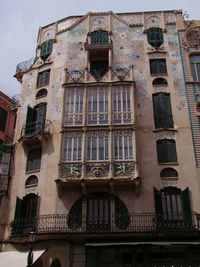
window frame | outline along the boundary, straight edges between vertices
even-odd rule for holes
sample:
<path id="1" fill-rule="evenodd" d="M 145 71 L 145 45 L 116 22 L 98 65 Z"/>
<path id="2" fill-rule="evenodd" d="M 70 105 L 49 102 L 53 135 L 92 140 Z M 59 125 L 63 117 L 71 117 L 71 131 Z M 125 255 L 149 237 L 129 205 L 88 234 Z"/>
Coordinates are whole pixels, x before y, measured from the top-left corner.
<path id="1" fill-rule="evenodd" d="M 167 65 L 166 58 L 151 58 L 153 59 L 149 59 L 150 73 L 152 75 L 167 75 Z"/>
<path id="2" fill-rule="evenodd" d="M 166 139 L 159 139 L 156 141 L 157 155 L 158 164 L 163 164 L 168 163 L 172 164 L 173 163 L 177 164 L 178 162 L 176 146 L 176 142 L 174 139 L 170 139 L 164 138 Z"/>
<path id="3" fill-rule="evenodd" d="M 150 45 L 156 49 L 158 49 L 164 42 L 164 37 L 162 28 L 156 27 L 152 27 L 148 29 L 147 30 L 147 40 Z"/>
<path id="4" fill-rule="evenodd" d="M 45 41 L 45 42 L 41 44 L 40 57 L 40 58 L 44 60 L 48 58 L 48 56 L 52 53 L 53 45 L 53 40 L 49 40 Z"/>
<path id="5" fill-rule="evenodd" d="M 27 156 L 26 169 L 26 173 L 35 172 L 40 171 L 41 167 L 42 155 L 42 147 L 40 146 L 41 147 L 32 148 L 32 149 L 28 151 Z M 38 153 L 38 155 L 35 154 Z M 29 158 L 32 157 L 31 159 Z"/>
<path id="6" fill-rule="evenodd" d="M 36 88 L 37 86 L 37 88 L 41 88 L 41 87 L 49 85 L 50 77 L 50 69 L 49 69 L 42 71 L 38 73 L 37 82 Z"/>
<path id="7" fill-rule="evenodd" d="M 192 77 L 194 82 L 200 82 L 200 54 L 191 54 L 190 57 L 190 66 Z M 194 63 L 192 59 L 196 57 L 197 58 L 198 56 L 199 61 L 195 61 L 194 60 Z M 199 66 L 199 70 L 198 72 L 198 68 Z"/>

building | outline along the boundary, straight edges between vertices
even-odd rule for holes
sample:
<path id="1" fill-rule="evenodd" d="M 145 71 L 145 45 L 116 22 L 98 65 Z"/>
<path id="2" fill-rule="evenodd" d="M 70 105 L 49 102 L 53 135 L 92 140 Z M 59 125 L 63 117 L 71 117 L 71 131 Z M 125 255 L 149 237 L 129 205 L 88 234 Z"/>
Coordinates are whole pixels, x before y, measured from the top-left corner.
<path id="1" fill-rule="evenodd" d="M 15 77 L 22 83 L 21 100 L 18 116 L 15 139 L 15 160 L 10 199 L 10 218 L 11 228 L 5 234 L 6 245 L 0 256 L 4 257 L 15 250 L 24 255 L 30 250 L 36 255 L 33 266 L 57 267 L 62 266 L 100 266 L 160 266 L 199 266 L 200 208 L 200 191 L 195 159 L 185 86 L 181 49 L 181 38 L 187 27 L 180 10 L 133 13 L 124 13 L 116 14 L 112 12 L 90 13 L 83 16 L 72 16 L 40 28 L 38 36 L 36 57 L 18 65 Z M 28 238 L 30 233 L 36 237 L 33 244 Z M 29 252 L 29 264 L 31 259 Z"/>
<path id="2" fill-rule="evenodd" d="M 5 227 L 8 220 L 8 213 L 6 212 L 6 208 L 8 204 L 8 200 L 7 196 L 11 173 L 10 172 L 11 156 L 13 148 L 12 143 L 13 143 L 14 135 L 15 120 L 16 116 L 16 110 L 17 102 L 0 91 L 0 240 L 2 240 L 4 235 Z"/>

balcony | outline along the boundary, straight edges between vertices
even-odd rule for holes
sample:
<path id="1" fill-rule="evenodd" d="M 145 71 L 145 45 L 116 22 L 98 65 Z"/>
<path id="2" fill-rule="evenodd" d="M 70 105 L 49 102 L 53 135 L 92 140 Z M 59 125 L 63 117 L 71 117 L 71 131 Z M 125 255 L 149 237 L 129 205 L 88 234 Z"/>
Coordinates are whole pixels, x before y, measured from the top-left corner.
<path id="1" fill-rule="evenodd" d="M 16 72 L 14 76 L 18 81 L 22 82 L 22 78 L 24 73 L 31 69 L 32 65 L 33 66 L 37 59 L 37 57 L 34 57 L 30 59 L 25 61 L 18 64 L 16 68 Z"/>
<path id="2" fill-rule="evenodd" d="M 21 141 L 26 144 L 35 143 L 37 143 L 43 140 L 47 142 L 50 138 L 52 134 L 52 122 L 49 120 L 45 120 L 45 122 L 33 122 L 24 124 L 22 128 L 20 141 Z"/>
<path id="3" fill-rule="evenodd" d="M 95 50 L 104 49 L 102 50 L 108 49 L 112 49 L 113 46 L 110 33 L 106 31 L 99 29 L 99 30 L 89 33 L 86 40 L 85 47 L 86 50 Z"/>
<path id="4" fill-rule="evenodd" d="M 118 213 L 112 216 L 105 218 L 98 216 L 89 216 L 84 218 L 80 215 L 76 214 L 72 217 L 64 214 L 56 214 L 44 215 L 31 219 L 16 219 L 11 225 L 11 238 L 27 237 L 30 231 L 34 231 L 37 235 L 56 234 L 74 234 L 97 235 L 108 234 L 114 236 L 125 235 L 130 236 L 153 236 L 167 236 L 172 235 L 176 236 L 180 235 L 185 237 L 186 235 L 193 236 L 194 234 L 200 236 L 200 215 L 194 212 L 191 214 L 179 214 L 174 217 L 161 214 L 151 213 L 131 213 L 127 214 Z"/>

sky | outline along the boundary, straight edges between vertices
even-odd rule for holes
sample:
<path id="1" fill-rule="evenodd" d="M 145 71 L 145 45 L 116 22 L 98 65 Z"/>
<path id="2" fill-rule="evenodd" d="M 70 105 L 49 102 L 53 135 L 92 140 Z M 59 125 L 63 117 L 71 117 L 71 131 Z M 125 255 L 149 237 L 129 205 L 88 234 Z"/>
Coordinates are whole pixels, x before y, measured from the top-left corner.
<path id="1" fill-rule="evenodd" d="M 181 9 L 189 14 L 189 19 L 200 19 L 199 11 L 200 9 L 200 0 L 135 0 L 100 0 L 98 1 L 92 0 L 15 0 L 0 0 L 0 91 L 2 91 L 10 96 L 13 96 L 20 93 L 20 84 L 13 76 L 15 72 L 17 64 L 35 56 L 37 35 L 40 26 L 44 26 L 48 24 L 69 16 L 76 15 L 83 15 L 90 11 L 100 12 L 101 11 L 126 12 L 148 11 L 157 10 L 166 10 Z"/>

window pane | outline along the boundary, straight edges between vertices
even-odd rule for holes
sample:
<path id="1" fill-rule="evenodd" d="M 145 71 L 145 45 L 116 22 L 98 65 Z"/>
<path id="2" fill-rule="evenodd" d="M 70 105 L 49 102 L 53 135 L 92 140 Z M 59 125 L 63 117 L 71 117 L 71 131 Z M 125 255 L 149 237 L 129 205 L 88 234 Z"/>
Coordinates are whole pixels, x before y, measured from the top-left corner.
<path id="1" fill-rule="evenodd" d="M 27 165 L 26 171 L 33 171 L 38 170 L 40 169 L 41 161 L 42 150 L 41 148 L 37 148 L 35 149 L 34 149 L 28 152 Z"/>
<path id="2" fill-rule="evenodd" d="M 63 143 L 62 160 L 63 161 L 81 161 L 82 155 L 82 133 L 66 133 L 64 134 Z"/>
<path id="3" fill-rule="evenodd" d="M 114 154 L 115 160 L 126 160 L 133 159 L 133 139 L 132 132 L 130 131 L 117 131 L 115 132 L 114 133 Z"/>
<path id="4" fill-rule="evenodd" d="M 82 88 L 73 88 L 75 89 L 70 89 L 66 91 L 65 106 L 65 107 L 64 126 L 75 125 L 82 125 L 83 121 L 83 96 L 84 92 Z"/>
<path id="5" fill-rule="evenodd" d="M 89 132 L 87 138 L 87 160 L 95 160 L 93 161 L 102 160 L 107 160 L 108 158 L 108 133 L 106 132 Z"/>

